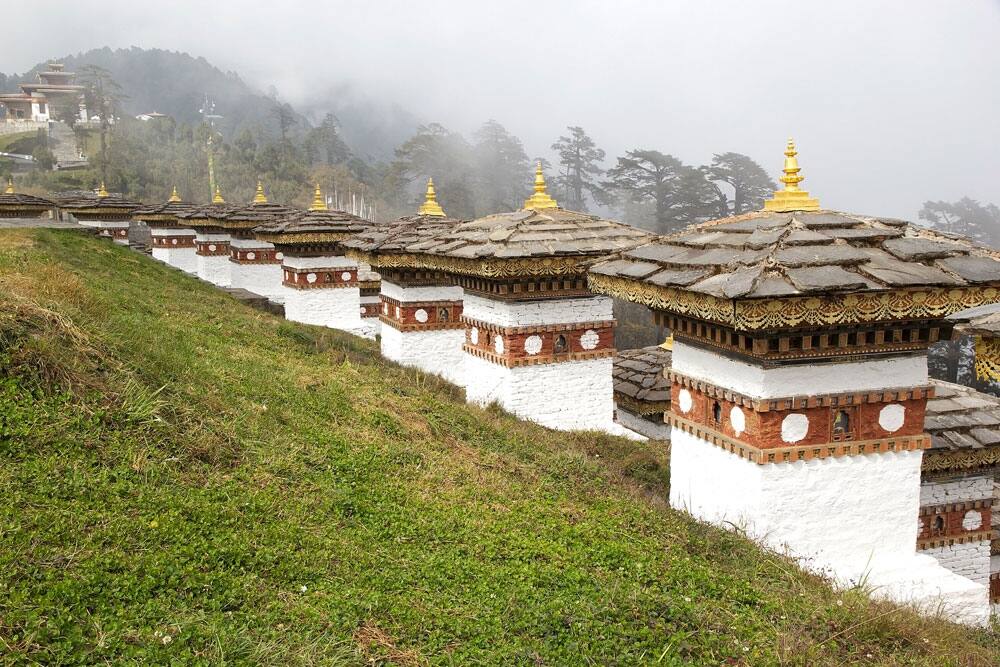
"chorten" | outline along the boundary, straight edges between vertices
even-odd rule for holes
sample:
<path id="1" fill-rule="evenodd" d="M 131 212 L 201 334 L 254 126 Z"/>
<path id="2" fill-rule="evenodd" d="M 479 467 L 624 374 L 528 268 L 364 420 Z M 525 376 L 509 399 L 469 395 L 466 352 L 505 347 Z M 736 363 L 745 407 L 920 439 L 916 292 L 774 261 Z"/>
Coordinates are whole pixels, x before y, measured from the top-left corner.
<path id="1" fill-rule="evenodd" d="M 670 372 L 671 504 L 709 522 L 740 527 L 751 536 L 797 556 L 808 567 L 830 573 L 841 583 L 865 582 L 881 594 L 928 609 L 943 602 L 946 610 L 965 622 L 983 623 L 988 604 L 984 584 L 949 570 L 951 564 L 916 550 L 921 527 L 915 515 L 921 504 L 921 461 L 932 440 L 925 431 L 925 411 L 936 390 L 927 378 L 927 346 L 950 335 L 949 313 L 1000 300 L 1000 261 L 996 252 L 967 240 L 946 237 L 902 221 L 823 210 L 797 187 L 802 179 L 791 143 L 786 153 L 784 188 L 763 210 L 692 226 L 680 234 L 658 238 L 590 268 L 589 285 L 595 292 L 647 305 L 674 335 Z"/>
<path id="2" fill-rule="evenodd" d="M 278 303 L 283 303 L 284 292 L 282 285 L 282 267 L 283 253 L 271 244 L 256 237 L 255 228 L 285 216 L 296 214 L 302 211 L 268 201 L 262 183 L 258 182 L 256 193 L 250 205 L 233 210 L 218 219 L 219 227 L 230 235 L 229 252 L 229 286 L 258 294 Z"/>
<path id="3" fill-rule="evenodd" d="M 179 214 L 190 212 L 196 209 L 195 205 L 182 201 L 175 186 L 170 196 L 164 203 L 145 206 L 133 212 L 132 220 L 144 223 L 149 227 L 152 238 L 152 257 L 191 274 L 197 273 L 196 234 L 195 229 L 180 225 L 177 218 Z"/>
<path id="4" fill-rule="evenodd" d="M 8 178 L 7 184 L 0 197 L 0 218 L 38 218 L 47 214 L 51 215 L 56 205 L 54 202 L 39 197 L 15 192 L 12 176 Z"/>
<path id="5" fill-rule="evenodd" d="M 448 218 L 436 198 L 433 181 L 429 178 L 424 201 L 418 209 L 418 215 L 404 217 L 388 224 L 374 226 L 342 242 L 349 256 L 376 269 L 381 277 L 380 304 L 377 311 L 381 326 L 380 342 L 382 355 L 402 365 L 413 366 L 442 377 L 462 386 L 463 346 L 465 339 L 465 326 L 462 320 L 462 288 L 451 283 L 446 273 L 423 268 L 424 257 L 408 253 L 406 249 L 409 245 L 452 229 L 460 221 Z"/>
<path id="6" fill-rule="evenodd" d="M 178 224 L 195 230 L 196 274 L 202 279 L 221 287 L 228 287 L 231 281 L 230 245 L 232 237 L 222 226 L 221 219 L 240 208 L 226 203 L 217 185 L 212 201 L 209 205 L 199 207 L 177 214 Z"/>
<path id="7" fill-rule="evenodd" d="M 63 213 L 70 214 L 82 226 L 95 229 L 100 236 L 110 238 L 120 245 L 128 245 L 128 231 L 130 226 L 132 213 L 142 207 L 141 203 L 126 199 L 119 194 L 108 193 L 103 180 L 96 192 L 86 191 L 74 191 L 55 194 L 56 204 Z"/>
<path id="8" fill-rule="evenodd" d="M 467 400 L 484 405 L 496 402 L 518 416 L 557 429 L 595 429 L 624 432 L 613 420 L 612 368 L 615 324 L 611 298 L 590 293 L 585 276 L 589 264 L 648 239 L 649 233 L 589 214 L 562 210 L 547 193 L 540 163 L 536 170 L 534 192 L 522 210 L 496 214 L 461 223 L 405 248 L 414 258 L 414 267 L 447 274 L 450 280 L 463 289 L 462 320 L 465 326 L 462 363 Z"/>
<path id="9" fill-rule="evenodd" d="M 279 281 L 287 319 L 300 322 L 336 328 L 369 338 L 375 338 L 377 328 L 371 317 L 364 318 L 361 291 L 362 279 L 370 284 L 377 279 L 369 268 L 346 256 L 342 242 L 352 235 L 367 229 L 373 223 L 345 212 L 329 210 L 318 186 L 314 202 L 308 211 L 298 211 L 276 216 L 271 222 L 258 226 L 255 231 L 256 240 L 272 245 L 283 256 Z"/>

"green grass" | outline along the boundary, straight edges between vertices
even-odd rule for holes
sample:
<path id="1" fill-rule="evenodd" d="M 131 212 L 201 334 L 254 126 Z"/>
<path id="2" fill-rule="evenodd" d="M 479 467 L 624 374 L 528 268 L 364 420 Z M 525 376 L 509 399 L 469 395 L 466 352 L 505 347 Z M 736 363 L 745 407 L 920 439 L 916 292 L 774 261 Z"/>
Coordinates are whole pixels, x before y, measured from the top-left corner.
<path id="1" fill-rule="evenodd" d="M 36 129 L 31 131 L 0 136 L 0 152 L 5 152 L 28 155 L 31 155 L 33 151 L 41 142 Z"/>
<path id="2" fill-rule="evenodd" d="M 499 411 L 467 407 L 454 387 L 381 360 L 374 344 L 319 328 L 296 325 L 243 307 L 218 291 L 125 249 L 76 233 L 35 230 L 0 235 L 0 654 L 3 662 L 23 664 L 569 664 L 822 664 L 996 665 L 1000 647 L 995 637 L 869 600 L 858 591 L 834 592 L 821 581 L 736 535 L 698 524 L 666 507 L 666 456 L 660 447 L 593 434 L 560 434 L 515 420 Z"/>

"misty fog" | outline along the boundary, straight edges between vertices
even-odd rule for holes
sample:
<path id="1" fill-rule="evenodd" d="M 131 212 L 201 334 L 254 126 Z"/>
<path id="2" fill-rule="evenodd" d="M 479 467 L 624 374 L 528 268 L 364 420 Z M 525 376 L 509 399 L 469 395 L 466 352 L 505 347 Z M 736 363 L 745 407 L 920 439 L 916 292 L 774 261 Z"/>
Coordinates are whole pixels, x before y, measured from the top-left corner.
<path id="1" fill-rule="evenodd" d="M 828 208 L 915 219 L 922 201 L 963 197 L 1000 202 L 1000 48 L 1000 3 L 983 0 L 953 3 L 926 1 L 810 3 L 766 2 L 392 2 L 173 2 L 168 5 L 110 1 L 35 4 L 7 3 L 4 22 L 19 29 L 4 31 L 0 72 L 24 72 L 45 59 L 98 47 L 155 47 L 184 51 L 236 72 L 262 91 L 273 87 L 284 100 L 309 112 L 319 95 L 339 90 L 405 109 L 422 122 L 436 122 L 468 134 L 492 117 L 523 140 L 528 156 L 553 156 L 549 147 L 568 125 L 581 125 L 607 153 L 607 166 L 627 150 L 639 147 L 667 151 L 692 164 L 708 163 L 713 153 L 732 151 L 748 154 L 776 176 L 787 136 L 797 139 L 806 187 Z"/>

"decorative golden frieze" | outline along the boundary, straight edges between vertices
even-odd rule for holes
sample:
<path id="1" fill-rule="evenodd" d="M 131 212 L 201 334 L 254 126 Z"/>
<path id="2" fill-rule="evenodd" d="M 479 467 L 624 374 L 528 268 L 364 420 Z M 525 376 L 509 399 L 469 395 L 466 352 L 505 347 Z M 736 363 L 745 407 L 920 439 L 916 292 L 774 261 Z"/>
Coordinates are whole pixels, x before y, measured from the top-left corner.
<path id="1" fill-rule="evenodd" d="M 741 331 L 773 329 L 798 326 L 820 326 L 911 319 L 938 319 L 965 309 L 1000 301 L 1000 289 L 994 286 L 976 286 L 957 288 L 927 288 L 865 293 L 759 299 L 727 300 L 708 295 L 616 277 L 591 274 L 587 277 L 590 288 L 594 292 L 646 305 L 652 309 L 671 312 L 720 323 Z"/>
<path id="2" fill-rule="evenodd" d="M 983 380 L 1000 381 L 1000 338 L 977 336 L 975 340 L 975 357 L 974 366 L 977 379 Z"/>
<path id="3" fill-rule="evenodd" d="M 254 235 L 259 240 L 269 242 L 276 245 L 322 244 L 335 243 L 343 240 L 351 236 L 352 232 L 312 232 L 290 233 L 265 233 L 259 232 Z M 261 226 L 260 222 L 250 224 L 250 228 Z M 236 227 L 231 223 L 229 227 Z M 219 225 L 225 228 L 226 224 Z"/>
<path id="4" fill-rule="evenodd" d="M 642 417 L 658 414 L 662 416 L 670 407 L 670 401 L 644 401 L 616 392 L 614 395 L 614 401 L 617 407 Z"/>
<path id="5" fill-rule="evenodd" d="M 583 275 L 587 268 L 586 260 L 594 258 L 572 257 L 518 258 L 514 259 L 488 259 L 482 260 L 410 253 L 379 255 L 369 255 L 365 253 L 354 253 L 355 258 L 366 262 L 375 267 L 421 269 L 476 276 L 495 279 L 516 278 L 526 276 L 554 276 Z M 347 256 L 352 256 L 349 250 Z"/>
<path id="6" fill-rule="evenodd" d="M 921 468 L 923 473 L 959 470 L 968 470 L 993 467 L 1000 465 L 1000 447 L 989 447 L 980 449 L 962 449 L 942 451 L 932 450 L 925 452 Z"/>

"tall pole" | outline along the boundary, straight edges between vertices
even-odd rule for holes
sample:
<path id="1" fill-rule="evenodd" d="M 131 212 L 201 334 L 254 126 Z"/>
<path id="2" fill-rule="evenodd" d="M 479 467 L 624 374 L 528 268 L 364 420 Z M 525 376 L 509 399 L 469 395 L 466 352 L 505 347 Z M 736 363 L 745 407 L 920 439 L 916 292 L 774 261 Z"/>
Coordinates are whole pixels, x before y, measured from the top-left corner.
<path id="1" fill-rule="evenodd" d="M 216 186 L 214 169 L 212 125 L 210 123 L 210 130 L 207 142 L 208 171 L 210 192 L 209 193 L 209 200 L 210 202 L 216 191 Z"/>

